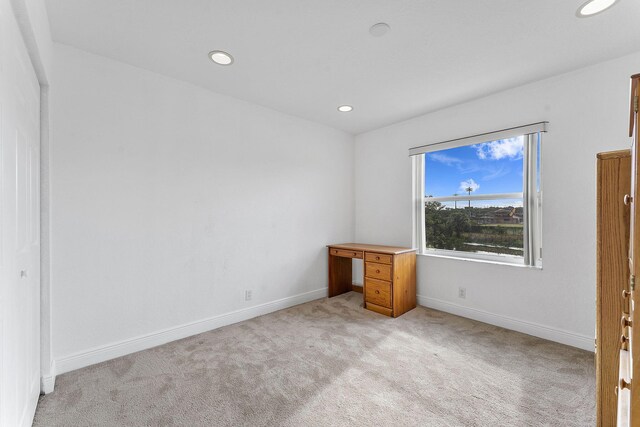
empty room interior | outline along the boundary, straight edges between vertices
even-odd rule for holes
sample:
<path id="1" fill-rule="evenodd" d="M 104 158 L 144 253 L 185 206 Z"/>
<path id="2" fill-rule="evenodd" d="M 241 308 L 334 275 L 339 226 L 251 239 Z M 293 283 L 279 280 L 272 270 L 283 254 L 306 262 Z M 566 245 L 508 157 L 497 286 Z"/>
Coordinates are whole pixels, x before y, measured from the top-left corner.
<path id="1" fill-rule="evenodd" d="M 431 0 L 0 0 L 0 427 L 45 426 L 607 426 L 640 427 L 640 297 L 634 286 L 640 270 L 640 245 L 638 99 L 640 92 L 640 2 L 635 0 Z"/>

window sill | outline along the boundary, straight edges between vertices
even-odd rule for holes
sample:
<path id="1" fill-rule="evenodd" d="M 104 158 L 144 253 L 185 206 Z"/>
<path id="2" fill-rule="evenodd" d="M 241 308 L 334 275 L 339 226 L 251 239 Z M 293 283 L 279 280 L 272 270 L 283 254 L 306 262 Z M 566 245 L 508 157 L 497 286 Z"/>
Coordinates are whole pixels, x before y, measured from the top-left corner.
<path id="1" fill-rule="evenodd" d="M 491 264 L 505 266 L 521 268 L 537 270 L 542 270 L 543 266 L 530 266 L 515 262 L 500 261 L 485 259 L 454 255 L 445 254 L 437 253 L 428 253 L 417 253 L 418 256 L 447 259 L 488 264 Z"/>

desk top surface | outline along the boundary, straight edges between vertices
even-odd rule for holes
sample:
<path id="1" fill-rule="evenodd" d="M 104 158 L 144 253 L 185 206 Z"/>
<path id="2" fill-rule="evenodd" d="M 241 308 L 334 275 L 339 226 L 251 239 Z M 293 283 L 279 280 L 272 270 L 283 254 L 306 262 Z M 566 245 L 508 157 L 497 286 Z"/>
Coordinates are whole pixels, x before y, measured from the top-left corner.
<path id="1" fill-rule="evenodd" d="M 417 250 L 411 248 L 403 247 L 389 246 L 377 245 L 354 243 L 343 243 L 339 244 L 335 244 L 327 245 L 328 248 L 332 248 L 348 250 L 359 251 L 373 252 L 391 254 L 398 254 L 410 252 L 414 252 Z"/>

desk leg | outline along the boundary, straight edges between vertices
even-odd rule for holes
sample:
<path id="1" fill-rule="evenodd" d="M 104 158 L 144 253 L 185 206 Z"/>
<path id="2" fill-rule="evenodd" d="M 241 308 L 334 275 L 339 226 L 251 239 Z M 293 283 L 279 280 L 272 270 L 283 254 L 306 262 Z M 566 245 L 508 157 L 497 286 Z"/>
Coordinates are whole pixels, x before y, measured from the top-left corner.
<path id="1" fill-rule="evenodd" d="M 329 254 L 328 258 L 329 270 L 328 296 L 331 297 L 336 296 L 351 291 L 352 285 L 352 263 L 351 258 L 333 256 Z"/>

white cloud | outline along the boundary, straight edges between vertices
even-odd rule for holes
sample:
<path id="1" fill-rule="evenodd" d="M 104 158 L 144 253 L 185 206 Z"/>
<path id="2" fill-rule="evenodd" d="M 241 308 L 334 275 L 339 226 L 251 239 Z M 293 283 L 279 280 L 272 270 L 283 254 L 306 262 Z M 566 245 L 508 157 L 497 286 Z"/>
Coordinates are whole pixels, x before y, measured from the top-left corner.
<path id="1" fill-rule="evenodd" d="M 460 182 L 460 188 L 459 186 L 460 191 L 465 192 L 465 193 L 469 191 L 468 189 L 471 188 L 472 190 L 470 191 L 474 192 L 480 188 L 480 185 L 476 183 L 473 179 L 470 178 L 470 179 Z"/>
<path id="2" fill-rule="evenodd" d="M 524 139 L 521 135 L 520 137 L 511 138 L 493 141 L 476 145 L 474 145 L 478 158 L 485 160 L 485 159 L 498 160 L 506 158 L 515 160 L 523 158 L 523 147 Z"/>
<path id="3" fill-rule="evenodd" d="M 443 153 L 439 153 L 435 152 L 436 153 L 430 153 L 428 154 L 429 158 L 433 160 L 444 164 L 448 166 L 458 165 L 463 162 L 462 161 L 461 159 L 447 155 Z"/>
<path id="4" fill-rule="evenodd" d="M 485 169 L 486 173 L 482 178 L 483 181 L 487 181 L 499 178 L 506 175 L 510 172 L 510 168 L 500 167 L 498 168 L 489 168 Z"/>

